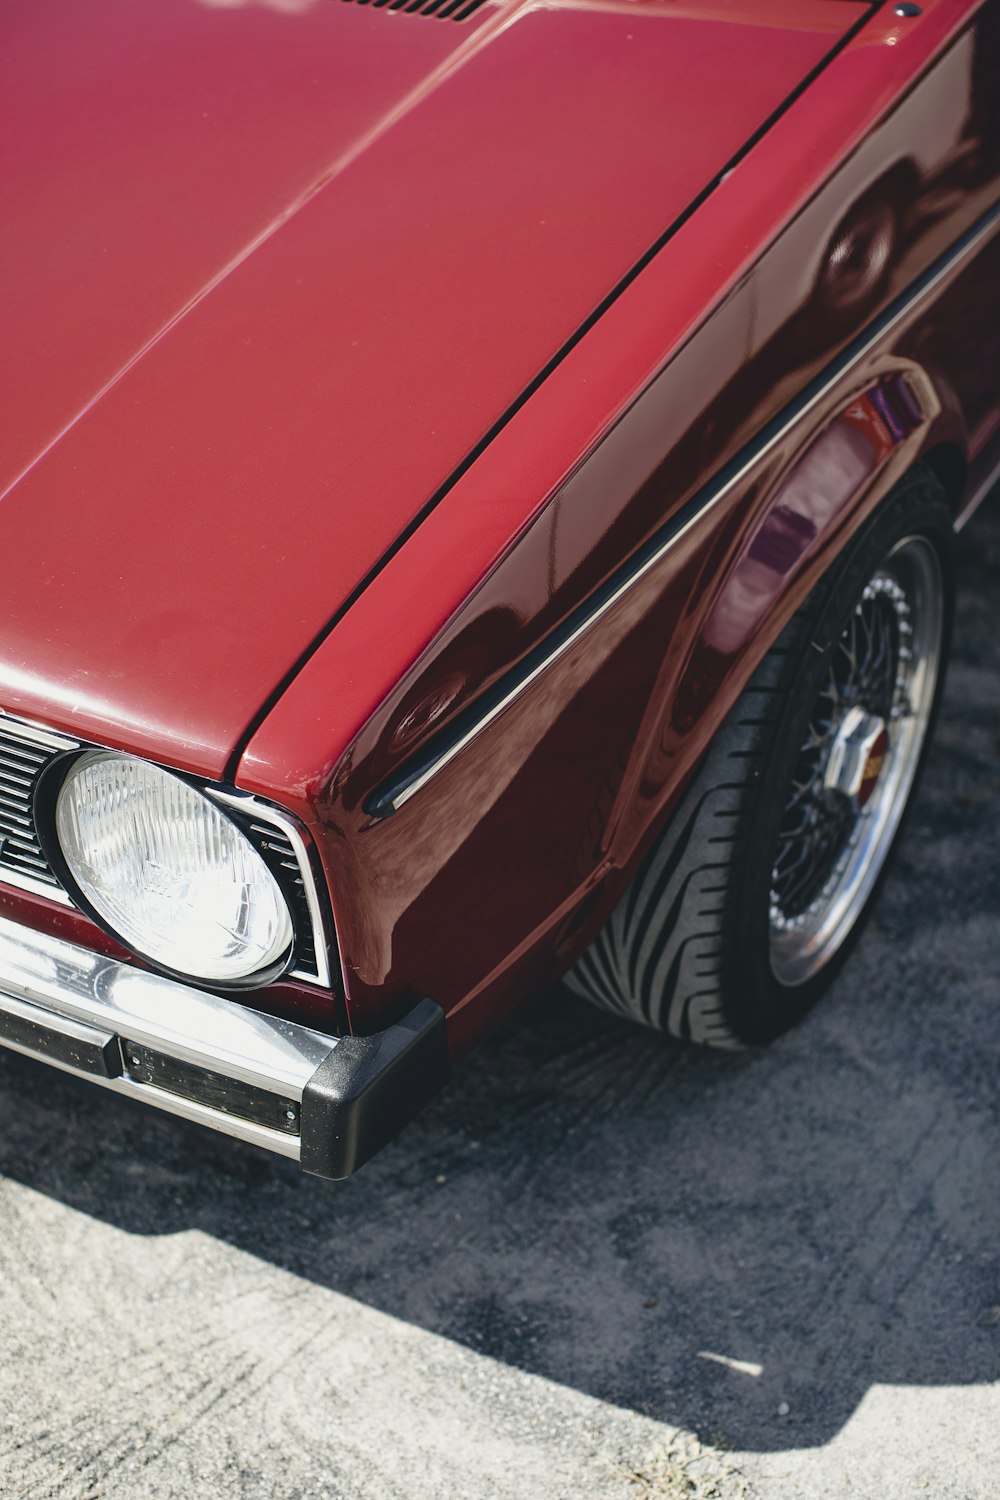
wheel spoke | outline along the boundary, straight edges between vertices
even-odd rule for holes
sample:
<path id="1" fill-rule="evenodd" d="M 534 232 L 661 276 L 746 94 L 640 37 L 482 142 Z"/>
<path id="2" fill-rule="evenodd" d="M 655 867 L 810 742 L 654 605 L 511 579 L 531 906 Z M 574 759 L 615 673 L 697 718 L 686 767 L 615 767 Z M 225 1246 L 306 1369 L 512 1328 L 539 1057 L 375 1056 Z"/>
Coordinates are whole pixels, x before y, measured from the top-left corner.
<path id="1" fill-rule="evenodd" d="M 816 971 L 840 943 L 869 895 L 911 786 L 933 699 L 943 616 L 939 566 L 933 548 L 920 537 L 902 542 L 866 586 L 828 657 L 828 669 L 803 737 L 775 841 L 770 888 L 772 967 L 795 984 Z M 869 757 L 860 768 L 855 758 L 863 752 Z"/>

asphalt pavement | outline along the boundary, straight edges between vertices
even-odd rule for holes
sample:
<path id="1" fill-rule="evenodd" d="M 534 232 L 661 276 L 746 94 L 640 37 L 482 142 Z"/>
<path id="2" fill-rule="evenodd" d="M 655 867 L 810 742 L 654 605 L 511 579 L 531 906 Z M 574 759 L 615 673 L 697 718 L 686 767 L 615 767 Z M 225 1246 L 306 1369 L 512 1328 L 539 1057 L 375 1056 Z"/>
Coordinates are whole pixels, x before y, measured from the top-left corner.
<path id="1" fill-rule="evenodd" d="M 996 495 L 961 538 L 962 594 L 944 716 L 915 811 L 874 923 L 830 998 L 795 1032 L 764 1053 L 731 1057 L 679 1051 L 558 993 L 538 1000 L 458 1067 L 452 1083 L 421 1119 L 354 1180 L 333 1186 L 299 1176 L 294 1168 L 0 1051 L 0 1495 L 25 1500 L 174 1500 L 196 1496 L 259 1500 L 758 1500 L 996 1500 L 1000 1492 L 1000 508 Z"/>

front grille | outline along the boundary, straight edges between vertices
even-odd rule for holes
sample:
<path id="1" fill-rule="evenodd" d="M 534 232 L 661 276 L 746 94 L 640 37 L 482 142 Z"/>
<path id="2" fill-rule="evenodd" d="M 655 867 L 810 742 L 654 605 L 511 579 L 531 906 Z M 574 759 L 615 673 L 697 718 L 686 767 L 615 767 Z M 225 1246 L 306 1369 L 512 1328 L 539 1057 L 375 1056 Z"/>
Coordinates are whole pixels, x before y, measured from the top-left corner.
<path id="1" fill-rule="evenodd" d="M 245 823 L 245 829 L 281 885 L 291 909 L 295 932 L 294 974 L 312 978 L 318 978 L 318 967 L 312 919 L 303 874 L 290 839 L 284 831 L 272 825 L 254 820 Z"/>
<path id="2" fill-rule="evenodd" d="M 15 884 L 32 886 L 37 884 L 44 888 L 46 894 L 64 896 L 61 885 L 43 855 L 38 841 L 33 814 L 33 796 L 38 777 L 56 752 L 52 748 L 20 736 L 5 722 L 0 727 L 0 879 L 12 874 Z"/>
<path id="3" fill-rule="evenodd" d="M 84 747 L 78 742 L 4 716 L 0 720 L 0 882 L 31 890 L 67 905 L 74 904 L 41 852 L 34 819 L 33 801 L 36 784 L 43 770 L 57 755 Z M 291 908 L 294 930 L 293 976 L 324 984 L 328 982 L 324 933 L 316 928 L 312 903 L 300 857 L 286 829 L 288 819 L 276 813 L 273 824 L 264 805 L 249 798 L 239 798 L 236 818 L 278 879 Z M 314 892 L 316 887 L 310 871 L 308 877 Z M 226 798 L 230 807 L 236 799 Z M 301 859 L 309 857 L 303 848 Z"/>

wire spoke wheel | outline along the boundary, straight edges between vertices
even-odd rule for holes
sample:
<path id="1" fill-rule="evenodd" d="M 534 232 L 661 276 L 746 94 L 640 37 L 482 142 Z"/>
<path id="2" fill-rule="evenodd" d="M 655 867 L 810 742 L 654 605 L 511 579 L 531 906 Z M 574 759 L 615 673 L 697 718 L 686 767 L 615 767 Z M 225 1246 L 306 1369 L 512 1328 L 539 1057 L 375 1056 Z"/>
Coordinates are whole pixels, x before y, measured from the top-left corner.
<path id="1" fill-rule="evenodd" d="M 919 463 L 901 477 L 822 575 L 756 667 L 675 809 L 586 952 L 566 978 L 571 987 L 603 1007 L 686 1041 L 726 1048 L 766 1043 L 800 1020 L 831 984 L 865 926 L 914 792 L 940 701 L 954 608 L 953 517 L 948 498 L 932 470 Z"/>
<path id="2" fill-rule="evenodd" d="M 921 536 L 900 539 L 865 587 L 830 657 L 827 677 L 817 699 L 797 761 L 775 848 L 770 893 L 770 961 L 776 980 L 792 987 L 812 978 L 828 963 L 856 924 L 879 877 L 913 785 L 930 721 L 940 666 L 944 621 L 943 582 L 936 550 Z"/>

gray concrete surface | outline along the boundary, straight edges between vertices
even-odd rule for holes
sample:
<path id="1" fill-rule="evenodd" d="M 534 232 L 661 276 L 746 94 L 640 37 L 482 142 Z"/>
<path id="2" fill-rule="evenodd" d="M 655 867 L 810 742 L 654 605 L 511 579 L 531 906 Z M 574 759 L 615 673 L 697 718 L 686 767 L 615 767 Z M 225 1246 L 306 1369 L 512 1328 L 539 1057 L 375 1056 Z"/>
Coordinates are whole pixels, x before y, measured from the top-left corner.
<path id="1" fill-rule="evenodd" d="M 336 1187 L 301 1178 L 287 1165 L 160 1118 L 11 1055 L 0 1056 L 0 1479 L 2 1497 L 243 1497 L 247 1500 L 663 1500 L 663 1496 L 995 1500 L 1000 1493 L 1000 1128 L 998 940 L 1000 936 L 1000 508 L 994 500 L 961 541 L 964 585 L 944 721 L 893 881 L 847 974 L 807 1024 L 763 1055 L 734 1058 L 684 1054 L 555 994 L 537 1003 L 469 1059 L 431 1111 L 355 1180 Z"/>

